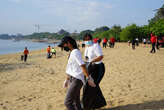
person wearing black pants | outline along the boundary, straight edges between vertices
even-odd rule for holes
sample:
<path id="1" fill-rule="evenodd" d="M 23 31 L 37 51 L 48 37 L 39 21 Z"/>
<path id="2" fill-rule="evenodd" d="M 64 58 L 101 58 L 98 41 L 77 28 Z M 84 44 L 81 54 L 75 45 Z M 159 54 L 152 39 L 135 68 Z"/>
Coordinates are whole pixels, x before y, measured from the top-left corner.
<path id="1" fill-rule="evenodd" d="M 134 38 L 132 40 L 132 49 L 135 50 L 135 44 L 136 42 Z"/>
<path id="2" fill-rule="evenodd" d="M 149 52 L 154 53 L 156 52 L 155 47 L 155 43 L 156 45 L 155 41 L 153 44 L 152 42 L 152 50 Z"/>
<path id="3" fill-rule="evenodd" d="M 84 39 L 86 46 L 87 46 L 85 50 L 84 55 L 86 59 L 86 63 L 87 62 L 89 63 L 87 68 L 89 73 L 93 79 L 95 84 L 96 84 L 96 88 L 92 88 L 87 85 L 87 83 L 84 87 L 83 92 L 82 102 L 83 108 L 88 110 L 101 108 L 102 107 L 106 105 L 106 101 L 99 86 L 100 83 L 104 75 L 105 71 L 105 67 L 102 61 L 103 57 L 103 53 L 101 47 L 96 43 L 97 44 L 93 44 L 92 40 L 92 36 L 90 34 L 86 34 L 83 39 Z"/>
<path id="4" fill-rule="evenodd" d="M 103 43 L 103 48 L 106 48 L 107 43 Z"/>
<path id="5" fill-rule="evenodd" d="M 95 85 L 99 85 L 99 84 L 101 81 L 103 77 L 105 72 L 105 68 L 104 63 L 99 63 L 101 64 L 92 64 L 88 66 L 88 73 L 91 74 L 92 78 L 93 78 L 95 83 L 97 84 Z"/>
<path id="6" fill-rule="evenodd" d="M 27 60 L 27 59 L 29 52 L 27 48 L 28 47 L 25 47 L 24 52 L 24 62 L 28 61 Z"/>
<path id="7" fill-rule="evenodd" d="M 24 62 L 28 61 L 27 60 L 27 55 L 24 55 Z"/>

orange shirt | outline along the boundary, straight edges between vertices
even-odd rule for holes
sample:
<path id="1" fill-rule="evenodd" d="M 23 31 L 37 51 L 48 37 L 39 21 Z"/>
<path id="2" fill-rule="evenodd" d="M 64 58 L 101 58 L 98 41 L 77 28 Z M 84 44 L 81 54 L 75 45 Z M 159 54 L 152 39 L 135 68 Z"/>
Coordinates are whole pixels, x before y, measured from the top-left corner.
<path id="1" fill-rule="evenodd" d="M 51 48 L 49 46 L 47 49 L 47 53 L 50 53 Z"/>
<path id="2" fill-rule="evenodd" d="M 30 53 L 29 52 L 26 48 L 24 51 L 25 56 L 26 55 Z"/>

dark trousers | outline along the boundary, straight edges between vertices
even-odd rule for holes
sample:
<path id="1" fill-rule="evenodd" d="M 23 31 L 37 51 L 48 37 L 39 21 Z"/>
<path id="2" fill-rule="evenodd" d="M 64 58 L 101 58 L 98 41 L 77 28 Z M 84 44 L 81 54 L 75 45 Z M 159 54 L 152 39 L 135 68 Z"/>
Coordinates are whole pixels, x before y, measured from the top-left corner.
<path id="1" fill-rule="evenodd" d="M 132 43 L 132 47 L 133 51 L 135 48 L 135 44 L 133 45 Z"/>
<path id="2" fill-rule="evenodd" d="M 47 58 L 51 58 L 51 53 L 47 53 Z"/>
<path id="3" fill-rule="evenodd" d="M 24 62 L 28 61 L 27 60 L 27 55 L 24 55 Z"/>
<path id="4" fill-rule="evenodd" d="M 106 48 L 107 43 L 103 43 L 103 49 L 105 47 Z"/>
<path id="5" fill-rule="evenodd" d="M 80 89 L 81 89 L 83 84 L 81 80 L 75 78 L 71 78 L 70 87 L 68 89 L 64 104 L 65 104 L 65 105 L 67 109 L 68 110 L 82 110 L 80 100 Z"/>
<path id="6" fill-rule="evenodd" d="M 151 52 L 155 53 L 156 52 L 155 47 L 155 43 L 152 43 L 152 50 L 149 52 L 153 53 Z"/>
<path id="7" fill-rule="evenodd" d="M 157 42 L 156 47 L 159 51 L 159 46 L 160 46 L 159 42 Z"/>
<path id="8" fill-rule="evenodd" d="M 93 78 L 95 83 L 97 84 L 95 85 L 99 85 L 99 84 L 103 77 L 105 72 L 105 67 L 103 63 L 99 63 L 101 64 L 95 64 L 88 67 L 88 71 L 90 75 L 91 73 L 92 78 Z"/>

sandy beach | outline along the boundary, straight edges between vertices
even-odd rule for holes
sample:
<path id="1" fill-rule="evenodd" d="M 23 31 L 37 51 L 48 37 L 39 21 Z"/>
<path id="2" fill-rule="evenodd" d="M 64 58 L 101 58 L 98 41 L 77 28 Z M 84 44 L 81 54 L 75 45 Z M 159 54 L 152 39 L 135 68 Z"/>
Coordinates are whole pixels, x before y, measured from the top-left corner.
<path id="1" fill-rule="evenodd" d="M 153 54 L 150 53 L 151 47 L 149 46 L 145 47 L 145 48 L 141 45 L 134 50 L 129 47 L 127 43 L 116 43 L 115 48 L 109 48 L 103 49 L 104 57 L 103 61 L 106 67 L 106 71 L 103 79 L 100 84 L 102 90 L 107 102 L 107 106 L 97 110 L 164 110 L 164 47 L 157 51 L 157 53 Z M 34 51 L 30 51 L 30 54 L 26 63 L 20 61 L 20 57 L 21 53 L 12 54 L 4 55 L 0 55 L 0 110 L 66 110 L 64 104 L 64 100 L 66 92 L 66 89 L 62 88 L 65 77 L 65 70 L 67 62 L 68 53 L 60 50 L 60 48 L 56 47 L 57 53 L 57 58 L 46 59 L 46 49 Z M 84 53 L 84 49 L 80 48 L 81 52 Z"/>

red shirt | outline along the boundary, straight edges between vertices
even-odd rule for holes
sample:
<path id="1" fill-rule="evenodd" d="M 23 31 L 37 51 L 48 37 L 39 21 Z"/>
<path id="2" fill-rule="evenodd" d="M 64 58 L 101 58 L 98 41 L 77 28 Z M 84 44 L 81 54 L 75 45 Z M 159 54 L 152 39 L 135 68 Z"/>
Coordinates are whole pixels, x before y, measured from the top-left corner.
<path id="1" fill-rule="evenodd" d="M 113 43 L 115 42 L 115 38 L 113 36 L 111 39 L 110 37 L 110 42 Z"/>
<path id="2" fill-rule="evenodd" d="M 26 48 L 24 51 L 25 56 L 26 55 L 30 53 L 29 52 Z"/>
<path id="3" fill-rule="evenodd" d="M 47 53 L 50 53 L 51 48 L 49 46 L 47 49 Z"/>
<path id="4" fill-rule="evenodd" d="M 98 39 L 96 38 L 94 38 L 93 41 L 95 43 L 97 43 Z"/>
<path id="5" fill-rule="evenodd" d="M 155 43 L 157 41 L 157 37 L 152 35 L 150 40 L 151 40 L 152 43 Z"/>
<path id="6" fill-rule="evenodd" d="M 107 39 L 105 37 L 103 40 L 103 43 L 107 43 Z"/>

